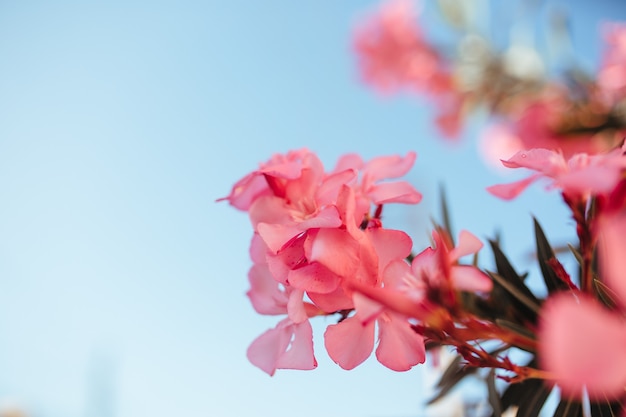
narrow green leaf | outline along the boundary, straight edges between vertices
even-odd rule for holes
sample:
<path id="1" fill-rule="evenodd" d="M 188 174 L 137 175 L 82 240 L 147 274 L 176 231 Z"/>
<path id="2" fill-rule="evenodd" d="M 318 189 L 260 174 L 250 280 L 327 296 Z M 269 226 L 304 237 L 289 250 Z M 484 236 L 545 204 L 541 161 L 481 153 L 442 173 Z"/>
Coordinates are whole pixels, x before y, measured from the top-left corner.
<path id="1" fill-rule="evenodd" d="M 583 261 L 582 257 L 578 249 L 577 249 L 572 245 L 568 243 L 568 247 L 574 256 L 579 266 L 582 265 Z"/>
<path id="2" fill-rule="evenodd" d="M 623 405 L 619 402 L 614 402 L 612 403 L 608 401 L 603 401 L 599 402 L 592 402 L 590 405 L 591 417 L 618 417 L 622 415 L 622 411 Z"/>
<path id="3" fill-rule="evenodd" d="M 515 323 L 502 319 L 496 319 L 495 322 L 500 326 L 512 331 L 517 334 L 527 338 L 536 339 L 536 335 L 531 331 L 527 328 L 519 325 Z"/>
<path id="4" fill-rule="evenodd" d="M 540 304 L 539 302 L 526 286 L 520 287 L 514 283 L 506 280 L 506 279 L 498 274 L 489 271 L 485 271 L 490 275 L 493 280 L 503 287 L 517 300 L 532 311 L 537 314 L 540 309 Z"/>
<path id="5" fill-rule="evenodd" d="M 462 363 L 462 357 L 459 355 L 452 361 L 441 377 L 436 386 L 438 390 L 437 394 L 427 402 L 427 406 L 434 403 L 446 395 L 462 380 L 467 376 L 473 374 L 477 371 L 477 368 L 464 366 Z"/>
<path id="6" fill-rule="evenodd" d="M 616 307 L 618 298 L 614 291 L 608 287 L 604 283 L 597 279 L 593 280 L 594 287 L 600 299 L 607 307 L 612 308 Z"/>
<path id="7" fill-rule="evenodd" d="M 540 269 L 545 283 L 549 293 L 551 293 L 562 290 L 568 290 L 568 285 L 562 280 L 561 280 L 554 270 L 547 262 L 551 259 L 556 259 L 555 254 L 544 233 L 537 219 L 533 217 L 535 233 L 537 256 Z"/>
<path id="8" fill-rule="evenodd" d="M 572 399 L 562 399 L 556 409 L 553 417 L 583 417 L 583 411 L 582 413 L 583 408 L 581 403 Z"/>
<path id="9" fill-rule="evenodd" d="M 546 386 L 541 380 L 537 380 L 541 383 L 533 389 L 535 390 L 530 390 L 524 401 L 520 403 L 518 408 L 517 417 L 537 417 L 544 405 L 552 390 L 552 387 Z"/>
<path id="10" fill-rule="evenodd" d="M 440 186 L 440 197 L 441 213 L 443 224 L 443 226 L 447 232 L 454 243 L 454 235 L 451 223 L 450 218 L 447 200 L 445 190 L 445 188 L 442 183 Z"/>

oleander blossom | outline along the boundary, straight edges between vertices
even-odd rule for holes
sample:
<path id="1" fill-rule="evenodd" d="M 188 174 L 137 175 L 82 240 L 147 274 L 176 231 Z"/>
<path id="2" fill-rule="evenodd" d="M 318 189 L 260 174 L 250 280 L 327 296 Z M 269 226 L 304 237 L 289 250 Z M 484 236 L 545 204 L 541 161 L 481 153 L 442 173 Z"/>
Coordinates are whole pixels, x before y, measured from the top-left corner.
<path id="1" fill-rule="evenodd" d="M 378 157 L 366 162 L 354 153 L 342 156 L 334 170 L 327 173 L 318 157 L 306 148 L 284 154 L 276 154 L 256 170 L 239 180 L 224 200 L 237 208 L 248 212 L 254 234 L 250 249 L 253 264 L 249 273 L 250 289 L 247 294 L 255 310 L 262 315 L 287 315 L 277 325 L 257 338 L 248 349 L 248 358 L 256 366 L 271 375 L 278 369 L 312 369 L 316 367 L 310 318 L 355 309 L 355 301 L 345 282 L 355 281 L 367 286 L 379 286 L 381 272 L 388 263 L 408 256 L 413 242 L 406 233 L 382 228 L 381 214 L 383 205 L 393 203 L 415 204 L 421 200 L 421 194 L 407 182 L 396 179 L 406 174 L 415 162 L 416 154 L 410 151 L 406 156 Z M 393 349 L 399 349 L 398 344 L 382 343 L 385 358 L 394 357 Z M 365 358 L 353 360 L 354 352 L 346 352 L 342 358 L 357 365 Z"/>
<path id="2" fill-rule="evenodd" d="M 566 396 L 581 397 L 584 388 L 592 399 L 613 399 L 623 395 L 626 384 L 626 321 L 623 316 L 626 312 L 626 264 L 624 256 L 626 249 L 626 215 L 622 213 L 603 220 L 600 228 L 601 276 L 614 293 L 616 305 L 610 308 L 588 295 L 581 292 L 565 292 L 549 297 L 542 310 L 539 332 L 539 356 L 542 366 L 559 386 Z"/>
<path id="3" fill-rule="evenodd" d="M 456 137 L 459 133 L 464 100 L 462 95 L 457 90 L 450 64 L 425 37 L 418 23 L 418 12 L 414 2 L 410 0 L 392 0 L 383 3 L 379 9 L 361 21 L 355 29 L 353 44 L 361 78 L 368 85 L 384 95 L 404 91 L 424 95 L 435 104 L 437 113 L 435 123 L 446 138 Z"/>
<path id="4" fill-rule="evenodd" d="M 501 160 L 504 166 L 510 168 L 526 168 L 537 172 L 526 178 L 509 184 L 496 185 L 486 188 L 492 195 L 507 200 L 513 199 L 525 190 L 529 185 L 538 180 L 545 179 L 549 180 L 548 189 L 556 188 L 562 190 L 563 194 L 580 197 L 602 195 L 610 193 L 618 184 L 626 167 L 626 159 L 623 154 L 626 149 L 623 145 L 622 148 L 604 154 L 592 155 L 583 153 L 577 154 L 566 160 L 560 152 L 542 148 L 520 151 L 507 160 Z"/>

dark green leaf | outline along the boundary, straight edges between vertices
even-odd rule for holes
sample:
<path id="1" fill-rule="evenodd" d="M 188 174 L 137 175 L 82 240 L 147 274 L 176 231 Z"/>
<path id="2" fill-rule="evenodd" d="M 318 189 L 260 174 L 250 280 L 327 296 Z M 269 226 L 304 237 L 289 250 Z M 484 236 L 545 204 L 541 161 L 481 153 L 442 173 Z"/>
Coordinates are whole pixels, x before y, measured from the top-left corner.
<path id="1" fill-rule="evenodd" d="M 540 308 L 540 304 L 536 297 L 531 293 L 525 285 L 520 286 L 513 282 L 507 280 L 498 274 L 488 271 L 487 272 L 493 280 L 505 289 L 517 300 L 533 312 L 538 313 Z"/>
<path id="2" fill-rule="evenodd" d="M 579 402 L 572 399 L 562 399 L 556 409 L 553 417 L 583 417 L 582 408 L 582 404 Z"/>
<path id="3" fill-rule="evenodd" d="M 619 402 L 615 402 L 603 401 L 601 402 L 592 402 L 590 405 L 591 417 L 618 417 L 622 415 L 622 404 Z"/>
<path id="4" fill-rule="evenodd" d="M 520 403 L 518 408 L 517 417 L 537 417 L 539 414 L 552 390 L 552 386 L 546 386 L 542 380 L 535 380 L 540 382 L 531 389 L 529 389 L 527 393 Z"/>
<path id="5" fill-rule="evenodd" d="M 500 326 L 507 329 L 512 331 L 517 334 L 531 339 L 536 339 L 536 335 L 532 331 L 527 328 L 503 319 L 496 319 L 495 322 Z"/>
<path id="6" fill-rule="evenodd" d="M 562 290 L 567 290 L 569 287 L 556 273 L 553 268 L 549 265 L 548 261 L 556 258 L 555 254 L 536 218 L 533 218 L 534 223 L 537 255 L 539 266 L 549 293 L 551 293 Z"/>
<path id="7" fill-rule="evenodd" d="M 443 224 L 443 226 L 449 235 L 454 244 L 454 235 L 450 219 L 447 200 L 444 185 L 443 187 L 443 183 L 440 187 L 440 195 L 441 213 Z"/>
<path id="8" fill-rule="evenodd" d="M 477 368 L 464 366 L 462 362 L 462 358 L 459 354 L 450 364 L 441 377 L 436 386 L 439 390 L 437 394 L 426 403 L 429 405 L 437 401 L 446 395 L 463 379 L 467 376 L 473 374 L 477 371 Z"/>

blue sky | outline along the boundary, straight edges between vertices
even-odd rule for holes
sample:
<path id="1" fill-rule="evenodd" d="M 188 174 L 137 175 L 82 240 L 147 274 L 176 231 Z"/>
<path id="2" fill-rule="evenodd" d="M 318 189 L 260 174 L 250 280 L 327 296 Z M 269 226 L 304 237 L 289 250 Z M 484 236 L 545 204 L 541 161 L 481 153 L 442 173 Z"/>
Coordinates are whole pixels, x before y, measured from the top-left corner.
<path id="1" fill-rule="evenodd" d="M 255 315 L 246 298 L 250 227 L 246 215 L 214 200 L 227 194 L 235 181 L 273 154 L 304 146 L 316 151 L 330 168 L 342 153 L 357 151 L 367 158 L 416 150 L 420 156 L 409 178 L 426 197 L 418 207 L 401 207 L 385 211 L 387 225 L 409 231 L 420 249 L 426 241 L 429 216 L 438 216 L 438 184 L 446 184 L 455 226 L 468 229 L 485 239 L 501 229 L 505 246 L 520 263 L 531 248 L 531 212 L 537 216 L 557 242 L 572 239 L 571 223 L 557 196 L 535 187 L 513 204 L 494 200 L 483 189 L 504 178 L 483 166 L 474 148 L 479 122 L 469 123 L 463 143 L 453 148 L 440 142 L 430 124 L 430 112 L 425 103 L 406 97 L 381 99 L 358 82 L 348 40 L 356 17 L 378 3 L 365 1 L 184 1 L 80 2 L 74 1 L 0 3 L 0 339 L 0 402 L 18 402 L 35 417 L 84 417 L 293 415 L 392 416 L 418 415 L 423 398 L 423 371 L 393 373 L 372 360 L 352 372 L 342 371 L 328 359 L 322 347 L 323 319 L 315 327 L 318 369 L 311 372 L 279 371 L 272 379 L 248 363 L 244 354 L 249 343 L 278 320 Z M 623 7 L 605 0 L 588 9 L 572 4 L 574 36 L 585 64 L 592 68 L 598 53 L 597 21 L 605 16 L 626 18 Z M 443 34 L 432 3 L 427 3 L 427 26 Z"/>

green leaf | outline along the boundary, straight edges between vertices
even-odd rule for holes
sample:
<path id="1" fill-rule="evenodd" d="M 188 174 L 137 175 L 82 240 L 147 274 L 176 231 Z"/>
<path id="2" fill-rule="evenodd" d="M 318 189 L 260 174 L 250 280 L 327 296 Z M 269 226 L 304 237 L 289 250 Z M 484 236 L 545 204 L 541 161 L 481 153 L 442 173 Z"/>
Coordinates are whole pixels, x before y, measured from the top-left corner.
<path id="1" fill-rule="evenodd" d="M 520 286 L 513 282 L 507 280 L 498 274 L 488 271 L 486 271 L 493 280 L 507 290 L 514 298 L 536 314 L 538 314 L 540 307 L 540 303 L 525 285 Z"/>
<path id="2" fill-rule="evenodd" d="M 528 380 L 531 381 L 538 381 L 539 383 L 534 385 L 532 390 L 530 388 L 520 403 L 518 408 L 517 417 L 537 417 L 544 405 L 552 390 L 552 386 L 546 386 L 543 382 L 543 380 Z"/>
<path id="3" fill-rule="evenodd" d="M 590 405 L 591 417 L 620 417 L 622 414 L 622 409 L 623 405 L 619 402 L 601 401 L 603 402 L 592 402 Z"/>
<path id="4" fill-rule="evenodd" d="M 581 403 L 572 399 L 562 399 L 556 409 L 553 417 L 583 417 L 583 409 Z"/>
<path id="5" fill-rule="evenodd" d="M 593 280 L 594 287 L 601 301 L 608 307 L 612 309 L 616 307 L 618 298 L 614 291 L 608 287 L 604 283 L 597 279 Z"/>
<path id="6" fill-rule="evenodd" d="M 521 326 L 515 323 L 502 319 L 496 319 L 495 321 L 498 325 L 511 331 L 521 336 L 526 337 L 532 339 L 536 339 L 536 335 L 530 330 L 527 327 Z"/>
<path id="7" fill-rule="evenodd" d="M 453 359 L 448 367 L 442 375 L 436 386 L 440 390 L 437 394 L 427 402 L 427 406 L 434 403 L 446 395 L 463 379 L 467 376 L 476 373 L 477 368 L 464 366 L 462 362 L 463 358 L 459 355 Z"/>
<path id="8" fill-rule="evenodd" d="M 443 226 L 449 235 L 454 244 L 454 235 L 451 223 L 450 218 L 447 200 L 444 186 L 440 184 L 440 197 L 441 213 L 443 224 Z"/>
<path id="9" fill-rule="evenodd" d="M 537 219 L 533 217 L 535 233 L 538 263 L 549 293 L 553 293 L 562 290 L 567 290 L 569 287 L 557 274 L 549 264 L 548 261 L 556 258 L 555 254 L 544 233 Z"/>
<path id="10" fill-rule="evenodd" d="M 523 277 L 517 274 L 513 267 L 496 242 L 489 240 L 494 255 L 494 259 L 496 264 L 497 274 L 501 279 L 494 278 L 494 287 L 488 301 L 489 306 L 498 313 L 493 319 L 499 318 L 524 325 L 529 322 L 536 323 L 537 319 L 537 308 L 541 303 L 525 284 Z M 526 302 L 522 301 L 512 294 L 521 294 Z"/>

